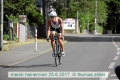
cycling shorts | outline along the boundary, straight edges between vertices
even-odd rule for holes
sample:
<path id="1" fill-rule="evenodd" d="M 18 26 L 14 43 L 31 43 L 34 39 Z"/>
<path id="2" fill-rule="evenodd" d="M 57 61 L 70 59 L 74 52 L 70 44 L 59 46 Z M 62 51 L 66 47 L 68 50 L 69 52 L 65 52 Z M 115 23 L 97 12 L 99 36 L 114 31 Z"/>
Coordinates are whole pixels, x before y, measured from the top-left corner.
<path id="1" fill-rule="evenodd" d="M 56 30 L 57 33 L 61 33 L 60 27 L 58 28 L 53 28 L 51 25 L 51 30 L 50 31 L 52 32 Z"/>

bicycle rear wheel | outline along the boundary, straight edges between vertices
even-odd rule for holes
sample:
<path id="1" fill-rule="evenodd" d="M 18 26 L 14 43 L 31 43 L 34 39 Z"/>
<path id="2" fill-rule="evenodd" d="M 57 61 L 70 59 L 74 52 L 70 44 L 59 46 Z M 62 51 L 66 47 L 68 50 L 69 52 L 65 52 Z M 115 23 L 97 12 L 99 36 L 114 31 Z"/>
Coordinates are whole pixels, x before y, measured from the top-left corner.
<path id="1" fill-rule="evenodd" d="M 54 53 L 55 57 L 54 55 L 55 60 L 55 64 L 57 67 L 59 63 L 58 50 L 58 45 L 57 47 L 58 43 L 59 42 L 55 41 L 55 45 L 54 48 L 55 46 L 54 51 Z"/>

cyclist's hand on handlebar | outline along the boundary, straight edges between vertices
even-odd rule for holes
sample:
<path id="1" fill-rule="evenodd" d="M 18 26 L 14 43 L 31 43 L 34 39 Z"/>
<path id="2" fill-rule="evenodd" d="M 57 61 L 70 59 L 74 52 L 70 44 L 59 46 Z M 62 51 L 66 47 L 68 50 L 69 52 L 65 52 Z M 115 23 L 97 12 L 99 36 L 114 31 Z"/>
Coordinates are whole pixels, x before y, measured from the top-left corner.
<path id="1" fill-rule="evenodd" d="M 49 42 L 49 37 L 46 38 L 47 42 Z"/>
<path id="2" fill-rule="evenodd" d="M 49 42 L 49 38 L 46 38 L 47 42 Z"/>
<path id="3" fill-rule="evenodd" d="M 61 36 L 62 40 L 64 40 L 64 36 Z"/>

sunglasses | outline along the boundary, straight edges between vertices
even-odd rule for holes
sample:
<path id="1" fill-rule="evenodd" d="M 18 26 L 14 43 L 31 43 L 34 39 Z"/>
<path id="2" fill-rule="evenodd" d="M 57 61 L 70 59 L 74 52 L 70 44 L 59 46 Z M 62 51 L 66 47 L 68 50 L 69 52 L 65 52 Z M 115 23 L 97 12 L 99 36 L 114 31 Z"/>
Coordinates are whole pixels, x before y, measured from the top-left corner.
<path id="1" fill-rule="evenodd" d="M 50 18 L 54 18 L 56 16 L 50 16 Z"/>

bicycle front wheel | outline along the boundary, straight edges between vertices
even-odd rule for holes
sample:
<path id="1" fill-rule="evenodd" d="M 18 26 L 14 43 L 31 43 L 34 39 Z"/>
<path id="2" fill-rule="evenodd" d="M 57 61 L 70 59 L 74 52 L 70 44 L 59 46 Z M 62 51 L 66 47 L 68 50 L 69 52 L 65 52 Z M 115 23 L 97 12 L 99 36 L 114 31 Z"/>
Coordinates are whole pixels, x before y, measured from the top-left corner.
<path id="1" fill-rule="evenodd" d="M 58 45 L 57 47 L 58 44 L 56 40 L 55 44 L 54 48 L 55 46 L 54 51 L 54 53 L 55 57 L 54 55 L 55 60 L 55 64 L 57 67 L 59 63 L 58 52 Z"/>
<path id="2" fill-rule="evenodd" d="M 62 52 L 60 45 L 58 45 L 58 49 L 59 57 L 58 55 L 59 60 L 59 64 L 63 63 L 62 62 L 62 56 L 61 52 Z"/>

